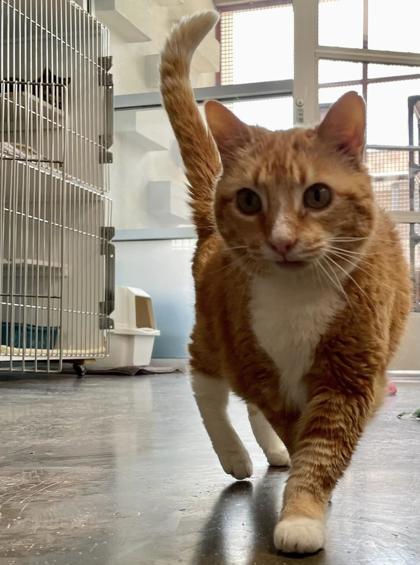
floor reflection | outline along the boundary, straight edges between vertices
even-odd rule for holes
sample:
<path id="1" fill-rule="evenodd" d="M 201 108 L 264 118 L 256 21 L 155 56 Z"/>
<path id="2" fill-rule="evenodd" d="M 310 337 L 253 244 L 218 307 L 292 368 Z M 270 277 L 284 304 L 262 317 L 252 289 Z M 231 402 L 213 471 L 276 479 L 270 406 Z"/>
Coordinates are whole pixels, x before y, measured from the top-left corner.
<path id="1" fill-rule="evenodd" d="M 197 550 L 192 562 L 195 565 L 202 565 L 213 564 L 226 565 L 246 563 L 246 556 L 248 555 L 249 541 L 245 539 L 240 540 L 232 538 L 238 530 L 244 530 L 244 514 L 249 527 L 248 513 L 252 502 L 253 484 L 248 481 L 241 481 L 232 484 L 223 490 L 213 508 L 210 516 L 201 533 L 201 539 L 198 545 Z M 231 560 L 234 554 L 237 561 Z M 249 538 L 253 535 L 250 531 Z"/>
<path id="2" fill-rule="evenodd" d="M 307 565 L 318 565 L 327 563 L 324 552 L 310 556 L 286 556 L 278 553 L 273 542 L 273 533 L 280 511 L 283 490 L 287 476 L 284 470 L 273 468 L 268 468 L 264 476 L 254 483 L 247 481 L 234 483 L 222 491 L 205 526 L 201 532 L 201 538 L 191 564 L 196 565 L 297 565 L 301 563 Z"/>
<path id="3" fill-rule="evenodd" d="M 201 533 L 201 539 L 192 563 L 196 565 L 206 565 L 210 564 L 225 565 L 245 565 L 258 564 L 271 558 L 279 562 L 273 542 L 273 530 L 277 520 L 280 507 L 282 491 L 287 474 L 283 471 L 278 469 L 269 468 L 264 476 L 254 484 L 248 481 L 234 483 L 222 491 L 212 510 L 211 515 Z"/>
<path id="4" fill-rule="evenodd" d="M 264 477 L 257 483 L 251 507 L 253 524 L 253 535 L 252 554 L 248 562 L 250 564 L 259 563 L 262 556 L 276 556 L 276 550 L 273 541 L 273 533 L 280 511 L 283 489 L 287 475 L 283 470 L 269 467 Z"/>

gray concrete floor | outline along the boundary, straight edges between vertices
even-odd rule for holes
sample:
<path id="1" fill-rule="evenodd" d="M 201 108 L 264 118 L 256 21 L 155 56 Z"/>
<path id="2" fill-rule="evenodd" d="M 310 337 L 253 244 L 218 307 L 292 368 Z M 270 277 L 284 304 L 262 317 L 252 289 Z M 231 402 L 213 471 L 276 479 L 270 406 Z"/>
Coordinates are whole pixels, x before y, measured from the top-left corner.
<path id="1" fill-rule="evenodd" d="M 370 426 L 345 477 L 336 489 L 330 512 L 328 541 L 325 551 L 305 559 L 277 556 L 272 544 L 272 533 L 276 520 L 286 473 L 268 468 L 252 436 L 243 406 L 236 400 L 232 406 L 233 418 L 253 457 L 255 474 L 251 481 L 237 483 L 223 473 L 207 439 L 192 398 L 187 377 L 183 375 L 162 375 L 147 377 L 89 377 L 83 380 L 66 377 L 23 378 L 5 377 L 0 380 L 0 564 L 109 564 L 172 565 L 176 563 L 226 565 L 304 564 L 309 565 L 419 565 L 420 558 L 420 422 L 396 419 L 399 412 L 420 407 L 420 377 L 398 382 L 398 396 L 388 399 L 382 412 Z"/>

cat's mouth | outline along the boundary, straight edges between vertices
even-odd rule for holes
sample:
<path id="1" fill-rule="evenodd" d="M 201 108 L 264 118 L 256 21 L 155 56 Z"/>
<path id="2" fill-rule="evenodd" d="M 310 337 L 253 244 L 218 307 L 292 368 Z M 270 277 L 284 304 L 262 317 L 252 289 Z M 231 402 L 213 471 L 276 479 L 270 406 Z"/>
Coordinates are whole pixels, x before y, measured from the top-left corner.
<path id="1" fill-rule="evenodd" d="M 298 261 L 300 260 L 293 261 L 285 259 L 282 261 L 277 261 L 275 262 L 280 268 L 290 270 L 298 270 L 303 268 L 307 265 L 307 261 Z"/>

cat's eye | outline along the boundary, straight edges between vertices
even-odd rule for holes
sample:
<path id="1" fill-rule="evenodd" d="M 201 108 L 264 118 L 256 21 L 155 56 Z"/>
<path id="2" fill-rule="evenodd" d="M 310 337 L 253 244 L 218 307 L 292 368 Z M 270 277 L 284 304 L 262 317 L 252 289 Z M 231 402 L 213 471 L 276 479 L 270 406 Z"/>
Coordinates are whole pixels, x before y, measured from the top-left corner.
<path id="1" fill-rule="evenodd" d="M 241 188 L 236 194 L 236 205 L 240 212 L 246 215 L 256 215 L 262 211 L 262 202 L 261 198 L 258 193 L 251 189 L 247 188 Z"/>
<path id="2" fill-rule="evenodd" d="M 322 210 L 330 205 L 332 198 L 332 194 L 331 189 L 326 185 L 321 183 L 317 183 L 312 185 L 304 192 L 303 199 L 304 204 L 306 208 Z"/>

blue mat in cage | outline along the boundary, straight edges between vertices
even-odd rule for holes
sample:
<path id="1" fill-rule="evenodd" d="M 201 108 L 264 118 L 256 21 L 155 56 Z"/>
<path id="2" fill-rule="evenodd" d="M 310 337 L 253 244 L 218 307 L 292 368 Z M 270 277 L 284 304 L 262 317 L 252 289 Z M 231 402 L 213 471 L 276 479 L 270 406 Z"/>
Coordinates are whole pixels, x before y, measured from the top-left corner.
<path id="1" fill-rule="evenodd" d="M 38 326 L 30 324 L 14 323 L 13 325 L 9 322 L 2 322 L 1 333 L 1 344 L 12 347 L 20 348 L 27 347 L 25 348 L 48 349 L 54 349 L 57 342 L 59 328 L 56 326 Z M 26 336 L 26 340 L 24 345 L 24 336 Z"/>

